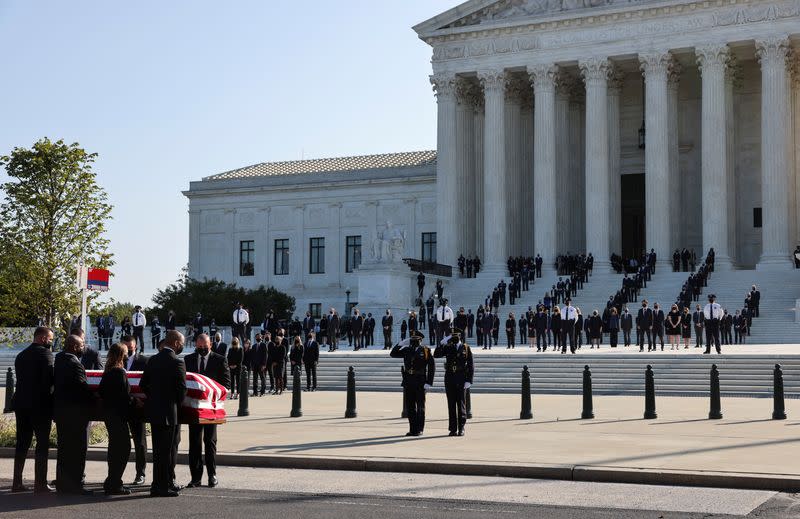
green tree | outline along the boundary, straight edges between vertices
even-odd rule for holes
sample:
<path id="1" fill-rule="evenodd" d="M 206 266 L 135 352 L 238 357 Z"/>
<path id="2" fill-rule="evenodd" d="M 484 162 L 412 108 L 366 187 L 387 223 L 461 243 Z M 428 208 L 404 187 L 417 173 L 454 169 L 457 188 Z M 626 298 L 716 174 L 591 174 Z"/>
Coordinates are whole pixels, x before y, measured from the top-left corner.
<path id="1" fill-rule="evenodd" d="M 67 145 L 61 140 L 54 142 L 45 137 L 29 148 L 16 148 L 7 156 L 0 157 L 0 162 L 11 180 L 0 187 L 4 197 L 0 210 L 0 243 L 5 258 L 9 259 L 0 271 L 0 283 L 4 295 L 11 295 L 11 302 L 0 306 L 0 324 L 35 324 L 40 319 L 47 325 L 58 327 L 67 316 L 78 314 L 80 307 L 80 292 L 76 287 L 76 266 L 82 258 L 90 267 L 107 268 L 113 264 L 105 232 L 111 211 L 106 192 L 98 184 L 92 167 L 97 155 L 87 152 L 76 143 Z"/>
<path id="2" fill-rule="evenodd" d="M 279 319 L 290 318 L 295 308 L 295 299 L 273 287 L 260 286 L 256 289 L 247 289 L 234 284 L 214 279 L 196 280 L 188 277 L 184 271 L 179 279 L 165 288 L 157 291 L 153 298 L 154 307 L 148 310 L 156 313 L 163 324 L 169 310 L 175 311 L 177 324 L 186 324 L 199 311 L 208 323 L 213 318 L 218 326 L 227 326 L 231 324 L 235 303 L 240 302 L 250 311 L 251 323 L 260 322 L 268 310 L 272 310 Z"/>

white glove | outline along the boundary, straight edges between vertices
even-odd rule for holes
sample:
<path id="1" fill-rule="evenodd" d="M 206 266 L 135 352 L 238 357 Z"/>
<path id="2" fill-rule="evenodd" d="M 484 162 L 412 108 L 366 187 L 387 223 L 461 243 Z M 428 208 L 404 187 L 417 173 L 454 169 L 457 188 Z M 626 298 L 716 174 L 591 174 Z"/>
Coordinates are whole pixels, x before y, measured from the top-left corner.
<path id="1" fill-rule="evenodd" d="M 427 391 L 431 389 L 431 386 L 428 384 L 424 384 L 424 390 Z"/>
<path id="2" fill-rule="evenodd" d="M 471 387 L 471 383 L 469 382 L 465 382 L 464 384 L 464 388 L 465 390 L 470 388 Z"/>
<path id="3" fill-rule="evenodd" d="M 410 346 L 410 337 L 399 342 L 398 344 L 400 347 L 400 349 L 406 348 L 406 347 Z"/>
<path id="4" fill-rule="evenodd" d="M 452 336 L 450 335 L 449 335 L 445 337 L 444 338 L 441 342 L 440 340 L 440 345 L 446 345 Z"/>

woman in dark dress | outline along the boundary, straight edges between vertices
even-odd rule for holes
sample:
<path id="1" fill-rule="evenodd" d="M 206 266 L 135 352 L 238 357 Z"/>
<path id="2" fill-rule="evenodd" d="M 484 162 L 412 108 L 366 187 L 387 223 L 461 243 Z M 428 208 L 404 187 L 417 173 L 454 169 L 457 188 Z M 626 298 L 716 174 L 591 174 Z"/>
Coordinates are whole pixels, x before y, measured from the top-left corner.
<path id="1" fill-rule="evenodd" d="M 406 320 L 402 320 L 400 328 L 401 340 L 405 340 L 408 330 L 408 325 Z"/>
<path id="2" fill-rule="evenodd" d="M 680 337 L 682 333 L 682 317 L 677 305 L 673 304 L 670 311 L 667 315 L 665 323 L 665 331 L 671 346 L 671 350 L 679 349 L 680 343 Z"/>
<path id="3" fill-rule="evenodd" d="M 552 310 L 552 314 L 550 322 L 550 329 L 552 333 L 552 342 L 556 351 L 561 347 L 561 315 L 560 310 L 558 306 L 554 306 Z M 563 349 L 562 352 L 564 354 L 567 352 Z"/>
<path id="4" fill-rule="evenodd" d="M 618 337 L 619 323 L 620 325 L 619 316 L 616 307 L 611 306 L 611 308 L 607 326 L 608 331 L 610 340 L 610 344 L 612 348 L 617 348 Z"/>
<path id="5" fill-rule="evenodd" d="M 602 320 L 597 310 L 594 310 L 591 316 L 588 321 L 588 332 L 590 344 L 592 350 L 596 345 L 599 350 L 600 345 L 600 341 L 602 333 Z"/>
<path id="6" fill-rule="evenodd" d="M 133 404 L 133 400 L 130 394 L 130 388 L 124 367 L 127 356 L 127 348 L 118 343 L 111 345 L 107 358 L 104 373 L 100 382 L 98 392 L 102 400 L 104 415 L 104 420 L 109 436 L 107 455 L 108 474 L 103 486 L 106 495 L 129 495 L 132 491 L 123 485 L 122 479 L 130 454 L 131 448 L 128 422 Z"/>
<path id="7" fill-rule="evenodd" d="M 284 376 L 284 360 L 287 354 L 285 342 L 282 335 L 278 335 L 275 341 L 275 353 L 272 365 L 271 367 L 275 381 L 275 385 L 276 389 L 275 394 L 282 394 L 285 385 Z"/>
<path id="8" fill-rule="evenodd" d="M 584 329 L 584 319 L 581 312 L 580 308 L 576 308 L 577 318 L 575 322 L 575 327 L 576 343 L 577 349 L 581 349 Z"/>
<path id="9" fill-rule="evenodd" d="M 230 369 L 231 383 L 231 399 L 237 399 L 240 388 L 241 374 L 241 369 L 243 362 L 243 357 L 244 353 L 238 338 L 234 337 L 231 341 L 231 347 L 228 352 L 227 356 L 228 364 Z"/>
<path id="10" fill-rule="evenodd" d="M 684 307 L 684 310 L 681 316 L 681 333 L 684 343 L 685 349 L 688 349 L 691 338 L 692 328 L 692 316 L 690 312 L 688 307 Z"/>
<path id="11" fill-rule="evenodd" d="M 299 336 L 295 336 L 289 357 L 290 358 L 291 374 L 294 375 L 296 371 L 299 372 L 302 366 L 303 350 L 304 350 L 302 340 Z"/>

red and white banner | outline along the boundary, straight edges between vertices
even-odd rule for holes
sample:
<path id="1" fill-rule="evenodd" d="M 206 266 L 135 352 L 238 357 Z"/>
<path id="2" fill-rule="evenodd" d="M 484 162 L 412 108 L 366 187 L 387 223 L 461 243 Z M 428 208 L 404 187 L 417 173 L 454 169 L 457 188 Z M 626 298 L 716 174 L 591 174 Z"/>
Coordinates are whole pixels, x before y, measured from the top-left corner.
<path id="1" fill-rule="evenodd" d="M 187 393 L 179 410 L 181 423 L 196 423 L 200 420 L 225 420 L 226 416 L 224 405 L 227 395 L 227 389 L 207 376 L 189 372 L 186 376 Z M 132 371 L 127 373 L 132 396 L 142 399 L 147 399 L 140 387 L 140 380 L 143 372 Z M 92 390 L 97 391 L 104 371 L 97 370 L 86 370 L 87 382 Z"/>

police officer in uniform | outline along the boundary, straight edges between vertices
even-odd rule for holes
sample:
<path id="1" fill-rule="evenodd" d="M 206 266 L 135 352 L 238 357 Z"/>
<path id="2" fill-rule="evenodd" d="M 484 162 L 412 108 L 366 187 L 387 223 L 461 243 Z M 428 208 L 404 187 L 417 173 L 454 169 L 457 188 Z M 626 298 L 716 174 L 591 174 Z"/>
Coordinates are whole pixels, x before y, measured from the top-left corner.
<path id="1" fill-rule="evenodd" d="M 409 338 L 400 342 L 394 346 L 390 352 L 390 357 L 403 359 L 405 372 L 404 381 L 404 397 L 408 404 L 407 412 L 410 430 L 405 436 L 419 436 L 423 434 L 425 419 L 425 401 L 426 391 L 430 389 L 434 381 L 435 365 L 434 358 L 429 348 L 420 342 L 425 336 L 418 331 L 412 331 Z"/>
<path id="2" fill-rule="evenodd" d="M 445 358 L 444 366 L 445 372 L 445 385 L 448 409 L 450 436 L 463 436 L 467 418 L 465 400 L 466 390 L 470 388 L 472 383 L 474 370 L 473 359 L 469 346 L 462 342 L 463 330 L 454 327 L 449 336 L 445 337 L 437 346 L 434 352 L 434 358 Z"/>
<path id="3" fill-rule="evenodd" d="M 717 297 L 713 294 L 708 296 L 708 304 L 705 305 L 703 312 L 705 321 L 706 343 L 706 348 L 703 354 L 710 354 L 712 345 L 715 346 L 717 353 L 721 355 L 720 334 L 720 322 L 723 316 L 723 310 L 721 306 L 715 302 Z"/>
<path id="4" fill-rule="evenodd" d="M 454 314 L 451 308 L 449 307 L 447 299 L 442 299 L 441 304 L 436 311 L 436 322 L 437 326 L 436 333 L 436 338 L 439 342 L 443 339 L 447 331 L 451 328 L 454 318 Z"/>

